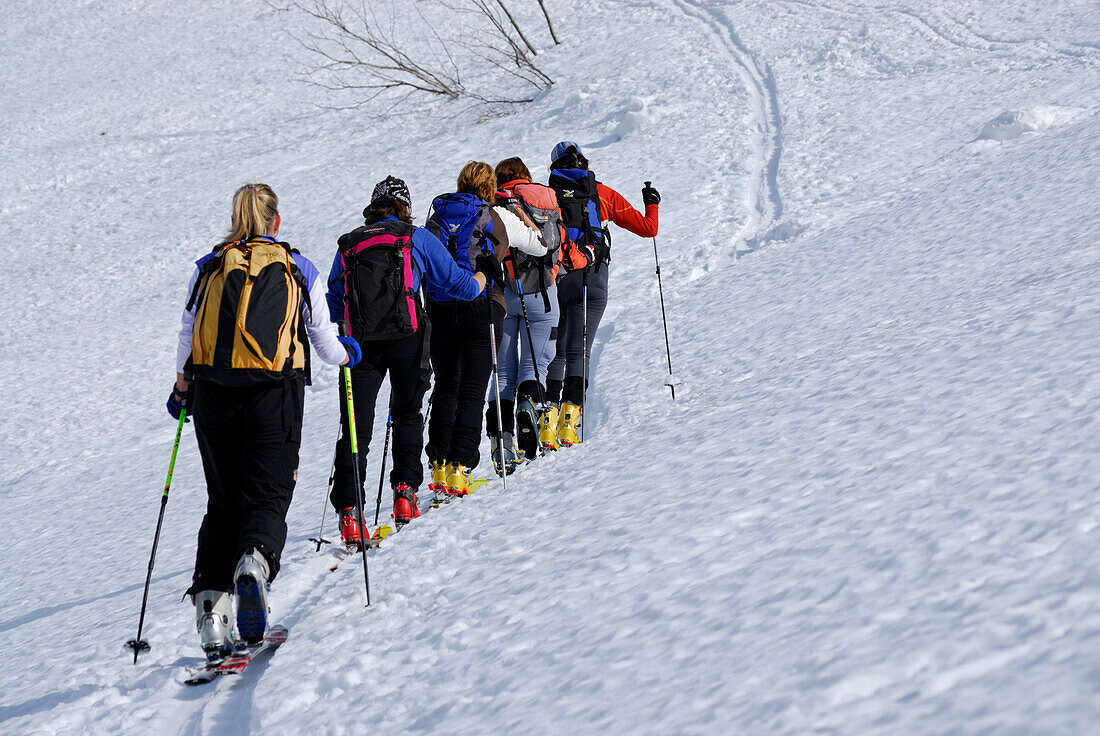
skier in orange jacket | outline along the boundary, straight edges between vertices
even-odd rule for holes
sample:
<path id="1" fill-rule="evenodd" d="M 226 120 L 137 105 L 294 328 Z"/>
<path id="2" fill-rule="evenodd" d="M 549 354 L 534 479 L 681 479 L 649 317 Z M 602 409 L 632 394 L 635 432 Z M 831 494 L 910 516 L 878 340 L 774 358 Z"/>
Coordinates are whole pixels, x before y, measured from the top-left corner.
<path id="1" fill-rule="evenodd" d="M 558 280 L 559 319 L 556 357 L 548 369 L 547 397 L 551 407 L 560 402 L 560 412 L 546 411 L 540 419 L 540 442 L 547 448 L 579 442 L 583 407 L 591 372 L 588 363 L 594 338 L 607 303 L 610 251 L 609 223 L 613 223 L 641 237 L 655 237 L 658 231 L 658 208 L 661 194 L 649 185 L 641 191 L 646 213 L 640 213 L 618 192 L 596 181 L 578 144 L 564 140 L 554 147 L 551 157 L 550 186 L 556 190 L 569 242 L 561 258 L 566 271 Z"/>

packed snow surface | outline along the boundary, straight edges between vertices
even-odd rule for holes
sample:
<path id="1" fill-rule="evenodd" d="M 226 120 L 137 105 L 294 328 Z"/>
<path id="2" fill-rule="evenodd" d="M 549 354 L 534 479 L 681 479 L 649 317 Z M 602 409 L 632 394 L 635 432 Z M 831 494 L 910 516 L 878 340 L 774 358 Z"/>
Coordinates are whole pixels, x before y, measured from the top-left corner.
<path id="1" fill-rule="evenodd" d="M 502 111 L 411 98 L 358 110 L 333 110 L 321 90 L 292 81 L 304 55 L 289 35 L 301 21 L 252 0 L 4 3 L 0 28 L 3 267 L 0 454 L 2 564 L 0 734 L 1088 734 L 1100 723 L 1100 222 L 1100 14 L 1094 2 L 588 0 L 547 2 L 563 44 L 554 48 L 531 5 L 521 9 L 554 86 L 529 104 Z M 175 426 L 162 408 L 173 377 L 175 335 L 191 264 L 225 232 L 232 190 L 249 179 L 269 182 L 280 196 L 284 237 L 326 270 L 339 234 L 355 226 L 374 182 L 392 173 L 408 180 L 419 219 L 433 195 L 451 190 L 462 163 L 521 155 L 542 182 L 550 149 L 561 138 L 580 142 L 600 179 L 638 204 L 644 179 L 662 191 L 659 250 L 677 394 L 670 400 L 652 242 L 615 232 L 611 303 L 597 336 L 585 444 L 553 455 L 417 521 L 369 556 L 373 605 L 365 609 L 360 565 L 313 550 L 337 425 L 337 372 L 318 366 L 307 401 L 302 459 L 282 573 L 273 586 L 274 619 L 291 627 L 290 642 L 241 677 L 190 690 L 179 679 L 200 656 L 186 590 L 206 491 L 191 427 L 186 428 L 160 542 L 144 635 L 153 647 L 135 666 L 121 644 L 133 636 Z M 379 475 L 380 424 L 366 476 L 370 497 Z"/>

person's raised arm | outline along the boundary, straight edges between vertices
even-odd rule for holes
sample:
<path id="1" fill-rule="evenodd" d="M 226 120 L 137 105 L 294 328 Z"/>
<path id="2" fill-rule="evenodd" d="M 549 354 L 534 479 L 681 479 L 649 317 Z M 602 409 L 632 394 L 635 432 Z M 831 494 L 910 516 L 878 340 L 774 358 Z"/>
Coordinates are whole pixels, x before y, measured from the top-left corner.
<path id="1" fill-rule="evenodd" d="M 641 237 L 655 237 L 658 232 L 658 211 L 660 196 L 652 187 L 646 188 L 656 195 L 655 201 L 643 189 L 643 200 L 646 201 L 644 215 L 637 210 L 620 194 L 602 183 L 598 183 L 598 190 L 600 199 L 601 215 L 604 220 L 608 220 Z"/>

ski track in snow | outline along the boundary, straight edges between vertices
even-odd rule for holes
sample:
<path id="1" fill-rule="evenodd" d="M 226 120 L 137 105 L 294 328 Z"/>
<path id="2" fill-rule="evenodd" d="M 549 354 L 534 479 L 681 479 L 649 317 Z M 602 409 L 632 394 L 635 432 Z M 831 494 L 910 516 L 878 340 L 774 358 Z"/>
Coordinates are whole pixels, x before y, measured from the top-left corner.
<path id="1" fill-rule="evenodd" d="M 1014 50 L 1024 46 L 1033 46 L 1049 57 L 1067 57 L 1093 64 L 1100 64 L 1100 47 L 1092 44 L 1068 41 L 1065 48 L 1045 39 L 1037 37 L 1003 38 L 978 31 L 971 25 L 938 9 L 930 9 L 925 15 L 910 9 L 877 5 L 865 9 L 871 11 L 903 17 L 931 36 L 949 45 L 962 50 L 991 52 Z M 805 7 L 816 11 L 822 10 L 863 21 L 867 20 L 867 13 L 820 3 L 813 3 L 806 0 L 782 0 L 783 4 Z"/>
<path id="2" fill-rule="evenodd" d="M 701 22 L 716 41 L 721 53 L 730 60 L 745 84 L 750 96 L 750 125 L 753 135 L 748 182 L 745 193 L 745 202 L 748 212 L 747 220 L 739 230 L 734 241 L 735 253 L 754 250 L 772 236 L 783 213 L 783 205 L 778 186 L 779 163 L 782 151 L 782 122 L 779 110 L 777 89 L 771 69 L 766 63 L 762 65 L 741 40 L 731 24 L 720 9 L 691 0 L 674 0 L 675 5 L 686 15 Z"/>
<path id="3" fill-rule="evenodd" d="M 254 732 L 253 703 L 256 690 L 263 681 L 263 675 L 276 652 L 268 652 L 250 664 L 247 673 L 241 677 L 225 676 L 207 684 L 194 686 L 181 685 L 186 668 L 200 663 L 199 658 L 185 662 L 179 661 L 170 665 L 158 697 L 177 703 L 176 707 L 160 710 L 148 733 L 168 734 L 173 732 L 178 736 L 198 736 L 214 733 L 224 736 L 245 736 Z M 315 609 L 328 590 L 340 580 L 329 572 L 329 555 L 316 555 L 311 548 L 307 551 L 300 545 L 288 546 L 284 566 L 288 562 L 297 569 L 317 568 L 311 576 L 297 576 L 288 581 L 293 587 L 279 590 L 278 610 L 288 612 L 276 622 L 292 629 L 305 614 Z M 358 570 L 360 558 L 348 558 Z"/>

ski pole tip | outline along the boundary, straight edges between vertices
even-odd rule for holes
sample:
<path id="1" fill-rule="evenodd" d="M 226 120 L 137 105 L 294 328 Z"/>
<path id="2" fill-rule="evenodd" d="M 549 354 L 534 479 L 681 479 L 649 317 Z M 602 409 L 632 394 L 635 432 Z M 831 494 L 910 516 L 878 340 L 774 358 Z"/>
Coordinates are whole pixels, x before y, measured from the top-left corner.
<path id="1" fill-rule="evenodd" d="M 138 639 L 132 639 L 125 643 L 124 647 L 133 650 L 134 654 L 134 664 L 136 665 L 140 653 L 150 650 L 151 647 L 147 641 Z"/>

